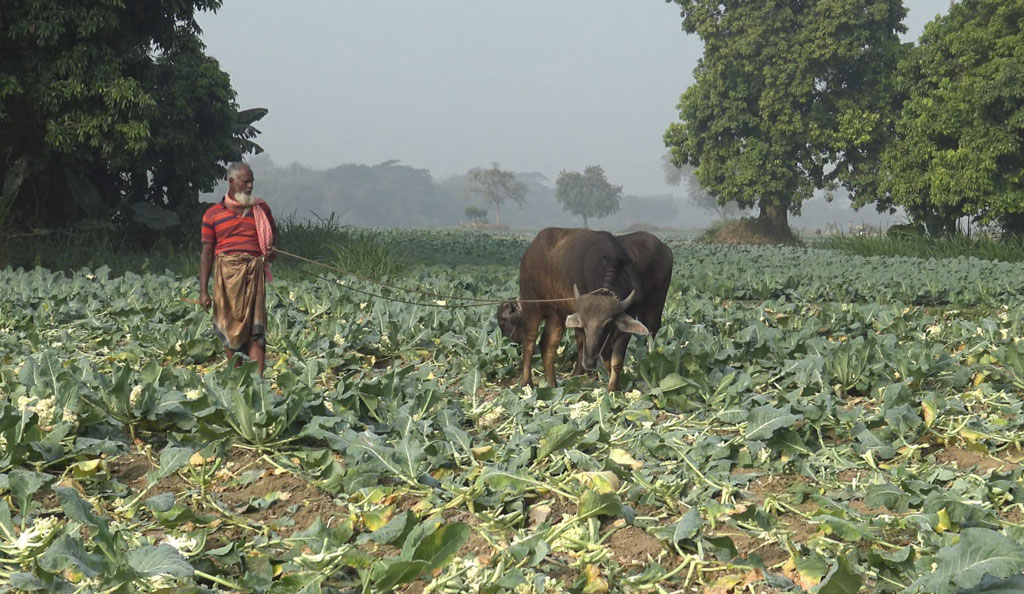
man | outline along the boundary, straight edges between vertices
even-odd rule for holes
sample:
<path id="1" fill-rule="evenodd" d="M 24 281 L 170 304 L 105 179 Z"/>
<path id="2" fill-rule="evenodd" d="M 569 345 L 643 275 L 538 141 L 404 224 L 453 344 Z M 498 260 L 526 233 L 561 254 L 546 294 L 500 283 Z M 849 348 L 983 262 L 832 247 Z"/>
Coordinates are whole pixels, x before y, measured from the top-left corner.
<path id="1" fill-rule="evenodd" d="M 199 276 L 201 306 L 207 311 L 213 305 L 214 328 L 223 343 L 228 360 L 237 352 L 243 352 L 258 364 L 258 372 L 262 375 L 265 367 L 266 349 L 265 329 L 266 321 L 265 283 L 271 280 L 269 263 L 276 257 L 273 247 L 277 226 L 266 202 L 252 195 L 254 178 L 252 170 L 246 163 L 234 163 L 228 167 L 227 174 L 229 190 L 223 200 L 206 211 L 203 218 L 201 235 L 202 247 Z M 214 269 L 213 300 L 207 292 L 211 269 Z"/>

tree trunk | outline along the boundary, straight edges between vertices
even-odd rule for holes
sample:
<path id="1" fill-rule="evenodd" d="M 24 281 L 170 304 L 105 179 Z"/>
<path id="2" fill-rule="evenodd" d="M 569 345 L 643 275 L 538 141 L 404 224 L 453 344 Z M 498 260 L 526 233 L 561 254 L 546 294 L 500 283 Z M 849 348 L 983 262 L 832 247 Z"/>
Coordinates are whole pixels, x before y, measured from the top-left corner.
<path id="1" fill-rule="evenodd" d="M 956 230 L 956 217 L 942 213 L 938 213 L 930 209 L 925 211 L 924 215 L 921 217 L 930 236 L 937 237 L 946 237 L 954 235 Z"/>
<path id="2" fill-rule="evenodd" d="M 773 229 L 779 232 L 789 234 L 791 232 L 788 226 L 788 205 L 784 204 L 783 205 L 768 203 L 765 201 L 761 201 L 760 206 L 759 218 L 763 221 L 767 221 Z"/>
<path id="3" fill-rule="evenodd" d="M 495 222 L 495 226 L 500 226 L 500 207 L 499 203 L 495 202 L 495 215 L 496 213 Z"/>

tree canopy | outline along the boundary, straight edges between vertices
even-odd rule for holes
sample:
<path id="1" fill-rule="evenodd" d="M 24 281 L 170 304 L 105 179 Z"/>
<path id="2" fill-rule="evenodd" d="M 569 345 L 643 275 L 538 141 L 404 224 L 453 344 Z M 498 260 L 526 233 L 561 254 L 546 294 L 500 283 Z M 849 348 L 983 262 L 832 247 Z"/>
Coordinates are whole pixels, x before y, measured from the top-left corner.
<path id="1" fill-rule="evenodd" d="M 610 184 L 607 180 L 603 168 L 599 165 L 590 165 L 582 172 L 561 171 L 556 180 L 556 199 L 565 211 L 582 217 L 584 227 L 589 227 L 588 219 L 605 217 L 619 211 L 622 186 Z"/>
<path id="2" fill-rule="evenodd" d="M 267 110 L 239 111 L 228 75 L 204 51 L 195 12 L 220 8 L 220 0 L 97 2 L 82 0 L 7 0 L 0 9 L 0 193 L 0 224 L 7 213 L 24 226 L 59 226 L 82 219 L 153 221 L 154 213 L 173 218 L 197 209 L 199 192 L 210 189 L 223 173 L 223 164 L 240 158 L 244 152 L 260 150 L 251 140 L 257 132 L 252 126 Z"/>
<path id="3" fill-rule="evenodd" d="M 916 219 L 925 223 L 931 233 L 953 232 L 958 217 L 971 216 L 981 223 L 1000 222 L 1011 231 L 1024 231 L 1024 133 L 1024 2 L 999 0 L 966 0 L 951 4 L 949 12 L 930 23 L 900 69 L 900 90 L 905 100 L 896 122 L 894 138 L 883 154 L 880 181 L 883 206 L 901 206 Z"/>
<path id="4" fill-rule="evenodd" d="M 787 227 L 787 212 L 799 212 L 800 205 L 818 189 L 844 184 L 854 191 L 866 188 L 864 171 L 877 163 L 877 150 L 887 133 L 885 113 L 891 108 L 890 77 L 903 50 L 897 34 L 905 30 L 901 23 L 906 13 L 901 0 L 809 0 L 805 2 L 751 2 L 743 0 L 673 0 L 680 6 L 683 30 L 700 35 L 706 49 L 695 71 L 695 83 L 682 94 L 679 104 L 680 121 L 670 125 L 664 136 L 675 166 L 692 165 L 701 184 L 723 204 L 734 201 L 743 208 L 759 207 L 761 216 L 777 227 Z"/>
<path id="5" fill-rule="evenodd" d="M 470 184 L 470 191 L 482 195 L 495 206 L 495 225 L 501 225 L 500 219 L 501 215 L 500 210 L 501 205 L 506 202 L 512 202 L 520 205 L 524 204 L 528 186 L 517 180 L 514 173 L 500 169 L 499 163 L 495 162 L 490 169 L 475 168 L 466 173 Z"/>

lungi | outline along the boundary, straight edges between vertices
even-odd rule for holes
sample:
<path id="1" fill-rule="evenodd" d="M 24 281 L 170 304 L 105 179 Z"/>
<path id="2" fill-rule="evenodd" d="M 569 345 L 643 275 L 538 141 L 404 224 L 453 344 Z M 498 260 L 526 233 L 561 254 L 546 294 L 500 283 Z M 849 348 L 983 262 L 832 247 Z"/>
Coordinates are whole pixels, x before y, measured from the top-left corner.
<path id="1" fill-rule="evenodd" d="M 246 351 L 252 341 L 265 346 L 266 303 L 264 257 L 243 253 L 225 253 L 216 255 L 213 285 L 213 311 L 214 329 L 226 348 L 235 351 Z"/>

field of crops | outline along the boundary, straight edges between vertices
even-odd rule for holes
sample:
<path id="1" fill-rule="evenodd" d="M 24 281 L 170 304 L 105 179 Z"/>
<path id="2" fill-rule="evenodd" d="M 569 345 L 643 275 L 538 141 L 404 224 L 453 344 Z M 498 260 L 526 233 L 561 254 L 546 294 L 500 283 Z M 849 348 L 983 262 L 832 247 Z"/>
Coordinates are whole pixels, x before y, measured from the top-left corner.
<path id="1" fill-rule="evenodd" d="M 1024 342 L 1024 265 L 969 259 L 866 258 L 807 248 L 730 248 L 672 240 L 676 266 L 662 330 L 654 342 L 632 341 L 621 392 L 607 394 L 598 376 L 570 378 L 573 350 L 566 338 L 559 387 L 518 389 L 518 348 L 500 337 L 492 306 L 452 308 L 459 303 L 377 286 L 322 269 L 319 277 L 287 273 L 294 262 L 278 259 L 279 278 L 268 291 L 270 355 L 265 379 L 226 364 L 197 298 L 196 280 L 171 273 L 115 276 L 103 267 L 70 273 L 0 270 L 0 576 L 0 592 L 515 592 L 519 593 L 684 592 L 1024 592 Z M 446 295 L 503 298 L 515 295 L 519 257 L 528 237 L 407 231 L 388 238 L 408 262 L 387 284 Z M 365 293 L 382 293 L 419 304 L 385 301 Z"/>

